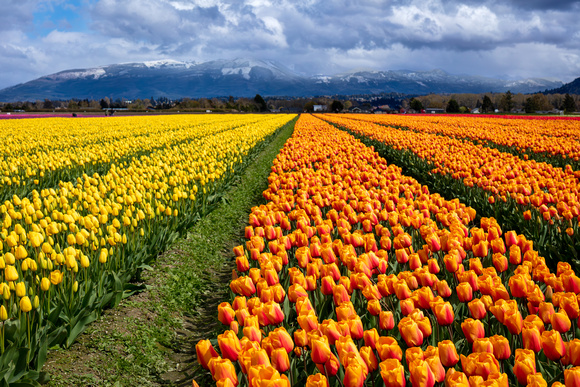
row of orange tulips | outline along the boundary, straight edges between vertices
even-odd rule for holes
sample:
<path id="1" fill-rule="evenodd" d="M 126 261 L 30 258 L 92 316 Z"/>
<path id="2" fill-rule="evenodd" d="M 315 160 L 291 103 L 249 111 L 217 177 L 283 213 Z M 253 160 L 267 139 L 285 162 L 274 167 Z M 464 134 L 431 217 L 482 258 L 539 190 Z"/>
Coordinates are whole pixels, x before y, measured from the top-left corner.
<path id="1" fill-rule="evenodd" d="M 466 141 L 425 132 L 416 132 L 388 127 L 372 122 L 370 118 L 362 120 L 347 116 L 323 115 L 324 119 L 367 138 L 392 156 L 398 162 L 423 172 L 420 178 L 430 180 L 436 189 L 445 190 L 444 194 L 459 197 L 469 205 L 475 207 L 482 216 L 495 216 L 503 225 L 521 232 L 540 243 L 540 252 L 552 262 L 571 257 L 578 259 L 579 242 L 577 235 L 580 212 L 580 173 L 569 168 L 562 169 L 543 162 L 539 163 L 533 160 L 525 160 L 511 154 Z"/>
<path id="2" fill-rule="evenodd" d="M 196 346 L 198 360 L 218 386 L 360 386 L 383 384 L 387 386 L 429 386 L 444 382 L 446 386 L 505 386 L 518 384 L 533 386 L 577 386 L 580 382 L 580 339 L 575 339 L 580 311 L 577 295 L 580 291 L 580 279 L 568 264 L 560 262 L 556 273 L 551 272 L 529 239 L 512 231 L 506 231 L 492 218 L 482 218 L 479 227 L 473 226 L 475 211 L 455 199 L 448 201 L 419 184 L 350 135 L 314 117 L 302 115 L 296 125 L 295 132 L 275 160 L 264 196 L 269 203 L 252 209 L 246 229 L 246 244 L 234 248 L 236 267 L 231 283 L 232 299 L 218 306 L 218 318 L 228 329 L 215 340 L 203 339 Z"/>
<path id="3" fill-rule="evenodd" d="M 532 120 L 512 119 L 497 117 L 473 117 L 446 115 L 422 115 L 418 116 L 396 115 L 349 115 L 349 118 L 373 122 L 392 127 L 404 127 L 417 132 L 437 134 L 457 138 L 464 138 L 507 147 L 511 147 L 518 152 L 525 152 L 529 155 L 540 154 L 545 156 L 549 159 L 560 159 L 572 163 L 580 161 L 580 120 Z"/>

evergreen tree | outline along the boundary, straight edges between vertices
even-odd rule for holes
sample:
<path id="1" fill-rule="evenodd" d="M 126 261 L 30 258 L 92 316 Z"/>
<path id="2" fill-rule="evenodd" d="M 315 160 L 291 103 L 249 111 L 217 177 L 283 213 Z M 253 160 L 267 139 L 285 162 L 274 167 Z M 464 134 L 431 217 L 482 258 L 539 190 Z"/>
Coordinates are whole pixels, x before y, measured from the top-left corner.
<path id="1" fill-rule="evenodd" d="M 577 107 L 573 97 L 572 97 L 567 93 L 565 96 L 563 103 L 563 109 L 567 115 L 568 114 L 577 111 Z"/>
<path id="2" fill-rule="evenodd" d="M 532 97 L 528 97 L 525 102 L 524 108 L 526 113 L 534 113 L 539 110 L 540 110 L 538 98 Z"/>
<path id="3" fill-rule="evenodd" d="M 493 104 L 489 96 L 485 95 L 483 99 L 482 105 L 482 109 L 483 113 L 487 113 L 493 111 L 494 109 Z"/>
<path id="4" fill-rule="evenodd" d="M 263 112 L 268 111 L 267 105 L 263 97 L 258 94 L 255 95 L 254 101 L 258 106 L 260 112 Z"/>
<path id="5" fill-rule="evenodd" d="M 410 108 L 418 112 L 420 112 L 424 109 L 423 105 L 420 100 L 413 98 L 412 98 L 409 103 Z"/>
<path id="6" fill-rule="evenodd" d="M 330 107 L 331 112 L 339 112 L 343 110 L 344 109 L 344 105 L 339 101 L 338 100 L 334 100 L 331 105 L 331 109 Z"/>
<path id="7" fill-rule="evenodd" d="M 500 109 L 505 112 L 509 112 L 513 109 L 514 105 L 513 97 L 512 93 L 508 90 L 502 97 L 500 101 Z"/>
<path id="8" fill-rule="evenodd" d="M 449 113 L 459 113 L 460 109 L 458 102 L 454 99 L 450 99 L 448 102 L 446 109 L 446 112 Z"/>

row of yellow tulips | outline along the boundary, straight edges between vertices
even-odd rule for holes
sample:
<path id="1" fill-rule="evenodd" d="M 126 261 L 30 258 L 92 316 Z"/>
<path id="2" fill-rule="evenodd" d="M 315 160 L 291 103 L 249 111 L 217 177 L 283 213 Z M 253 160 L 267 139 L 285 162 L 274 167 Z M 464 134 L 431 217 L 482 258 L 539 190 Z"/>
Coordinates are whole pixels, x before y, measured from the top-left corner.
<path id="1" fill-rule="evenodd" d="M 84 173 L 89 174 L 106 172 L 111 163 L 117 163 L 148 154 L 156 149 L 161 149 L 232 129 L 237 126 L 248 125 L 264 119 L 257 115 L 242 116 L 234 120 L 225 115 L 175 115 L 173 116 L 137 117 L 85 118 L 81 119 L 59 118 L 8 120 L 0 121 L 0 130 L 3 135 L 0 153 L 3 157 L 0 163 L 0 199 L 4 200 L 15 194 L 26 197 L 32 190 L 56 186 L 60 180 L 67 181 L 72 180 Z"/>
<path id="2" fill-rule="evenodd" d="M 493 218 L 482 218 L 478 228 L 472 225 L 476 213 L 457 200 L 446 200 L 406 176 L 352 136 L 312 116 L 301 115 L 293 135 L 275 160 L 264 196 L 269 203 L 252 209 L 248 223 L 245 244 L 234 248 L 236 271 L 230 285 L 233 298 L 218 305 L 218 318 L 228 329 L 216 339 L 199 341 L 196 347 L 198 361 L 210 374 L 217 386 L 332 386 L 361 387 L 367 385 L 432 387 L 437 383 L 453 386 L 547 386 L 580 385 L 580 339 L 575 339 L 578 324 L 580 279 L 567 263 L 559 262 L 557 272 L 553 274 L 528 238 L 503 229 Z"/>
<path id="3" fill-rule="evenodd" d="M 0 247 L 3 253 L 0 257 L 0 286 L 3 299 L 0 309 L 1 330 L 0 383 L 10 383 L 25 377 L 33 380 L 37 377 L 48 347 L 57 344 L 70 345 L 87 324 L 94 320 L 104 306 L 117 303 L 132 290 L 126 285 L 136 272 L 143 269 L 169 241 L 175 238 L 177 232 L 205 214 L 216 197 L 226 189 L 231 178 L 248 163 L 248 157 L 269 137 L 294 117 L 288 115 L 255 117 L 248 122 L 247 116 L 222 116 L 224 130 L 220 131 L 211 128 L 186 142 L 173 144 L 111 167 L 106 174 L 81 175 L 74 181 L 61 181 L 57 187 L 32 192 L 29 198 L 15 196 L 0 206 Z M 149 117 L 140 117 L 145 123 Z M 21 371 L 30 371 L 24 377 Z M 131 132 L 131 125 L 124 129 Z"/>

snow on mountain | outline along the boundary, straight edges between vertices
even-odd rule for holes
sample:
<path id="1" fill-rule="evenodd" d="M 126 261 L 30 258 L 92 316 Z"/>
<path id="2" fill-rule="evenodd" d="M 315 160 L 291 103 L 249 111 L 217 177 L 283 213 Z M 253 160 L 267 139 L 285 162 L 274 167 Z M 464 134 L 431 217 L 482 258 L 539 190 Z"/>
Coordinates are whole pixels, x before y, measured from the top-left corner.
<path id="1" fill-rule="evenodd" d="M 253 97 L 257 94 L 268 96 L 298 96 L 366 94 L 396 92 L 410 94 L 503 92 L 507 91 L 527 93 L 562 87 L 562 82 L 552 79 L 535 78 L 515 81 L 475 76 L 453 75 L 439 69 L 429 71 L 389 70 L 356 69 L 342 74 L 328 75 L 304 76 L 274 61 L 240 58 L 232 60 L 215 60 L 206 62 L 180 61 L 168 59 L 131 63 L 115 64 L 86 69 L 78 69 L 63 71 L 0 90 L 0 101 L 17 101 L 21 100 L 86 98 L 99 99 L 104 97 L 133 99 L 163 96 L 174 98 L 190 97 L 243 96 Z"/>

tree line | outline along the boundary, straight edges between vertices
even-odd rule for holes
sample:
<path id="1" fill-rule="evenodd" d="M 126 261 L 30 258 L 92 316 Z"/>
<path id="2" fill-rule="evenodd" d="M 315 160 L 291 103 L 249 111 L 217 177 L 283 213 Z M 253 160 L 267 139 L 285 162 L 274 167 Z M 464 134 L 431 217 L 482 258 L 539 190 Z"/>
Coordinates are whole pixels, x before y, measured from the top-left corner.
<path id="1" fill-rule="evenodd" d="M 408 100 L 404 101 L 402 105 L 404 109 L 409 108 L 417 111 L 421 111 L 427 108 L 435 108 L 444 109 L 449 113 L 468 113 L 477 108 L 481 113 L 491 113 L 497 110 L 503 112 L 521 113 L 552 112 L 556 110 L 560 110 L 566 113 L 572 113 L 577 111 L 580 101 L 580 96 L 567 94 L 545 94 L 541 93 L 531 94 L 514 94 L 509 91 L 505 93 L 466 94 L 432 94 L 414 97 Z"/>

